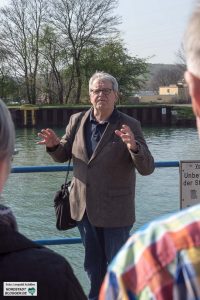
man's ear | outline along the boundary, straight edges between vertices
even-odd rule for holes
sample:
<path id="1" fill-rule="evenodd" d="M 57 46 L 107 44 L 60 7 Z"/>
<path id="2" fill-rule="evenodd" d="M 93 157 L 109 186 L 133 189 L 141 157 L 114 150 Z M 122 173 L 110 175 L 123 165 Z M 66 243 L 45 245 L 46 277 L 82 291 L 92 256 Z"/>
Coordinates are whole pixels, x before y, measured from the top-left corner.
<path id="1" fill-rule="evenodd" d="M 195 115 L 199 117 L 200 117 L 200 79 L 198 78 L 188 71 L 186 71 L 185 74 L 185 79 L 188 85 L 189 91 L 190 97 L 191 95 L 193 110 Z"/>

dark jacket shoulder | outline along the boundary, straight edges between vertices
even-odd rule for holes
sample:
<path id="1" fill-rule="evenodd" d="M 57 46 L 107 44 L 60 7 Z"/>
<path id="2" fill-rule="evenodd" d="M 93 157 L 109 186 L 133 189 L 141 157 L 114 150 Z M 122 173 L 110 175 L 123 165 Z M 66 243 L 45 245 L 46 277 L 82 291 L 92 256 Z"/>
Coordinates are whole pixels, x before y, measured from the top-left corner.
<path id="1" fill-rule="evenodd" d="M 140 125 L 140 122 L 136 119 L 135 118 L 128 115 L 122 112 L 118 111 L 120 119 L 121 119 L 122 123 L 125 122 L 123 123 L 131 124 L 136 123 L 134 124 Z"/>
<path id="2" fill-rule="evenodd" d="M 17 232 L 13 231 L 8 231 L 4 235 L 1 230 L 0 235 L 0 270 L 1 268 L 0 277 L 0 290 L 2 291 L 3 282 L 17 282 L 15 281 L 24 282 L 37 282 L 37 299 L 59 300 L 70 299 L 86 299 L 84 293 L 80 284 L 75 276 L 71 267 L 65 258 L 51 250 L 36 244 Z M 3 243 L 7 247 L 2 248 Z M 0 300 L 5 298 L 1 298 L 2 294 L 0 294 Z"/>

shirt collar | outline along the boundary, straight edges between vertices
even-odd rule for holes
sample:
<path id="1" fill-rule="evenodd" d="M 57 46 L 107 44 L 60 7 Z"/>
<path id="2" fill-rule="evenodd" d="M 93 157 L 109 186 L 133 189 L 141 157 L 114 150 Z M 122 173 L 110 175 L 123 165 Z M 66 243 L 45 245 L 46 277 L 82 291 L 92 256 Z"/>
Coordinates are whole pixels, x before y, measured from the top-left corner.
<path id="1" fill-rule="evenodd" d="M 89 117 L 89 119 L 91 123 L 100 124 L 104 124 L 111 123 L 112 119 L 115 117 L 117 109 L 115 107 L 112 113 L 107 120 L 100 122 L 101 123 L 97 122 L 97 121 L 94 116 L 94 111 L 95 110 L 91 109 Z"/>

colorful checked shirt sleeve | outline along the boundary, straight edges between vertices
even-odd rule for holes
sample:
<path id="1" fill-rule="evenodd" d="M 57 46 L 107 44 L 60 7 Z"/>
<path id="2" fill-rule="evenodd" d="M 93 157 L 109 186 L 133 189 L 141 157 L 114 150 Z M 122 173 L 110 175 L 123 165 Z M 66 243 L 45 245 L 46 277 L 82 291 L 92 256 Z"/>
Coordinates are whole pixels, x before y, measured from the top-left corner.
<path id="1" fill-rule="evenodd" d="M 152 299 L 160 300 L 164 299 L 169 300 L 173 299 L 186 300 L 200 300 L 200 205 L 197 205 L 167 217 L 151 222 L 147 227 L 138 231 L 131 237 L 112 262 L 109 267 L 100 292 L 99 300 L 124 300 L 129 299 L 133 300 L 137 299 L 141 300 Z"/>

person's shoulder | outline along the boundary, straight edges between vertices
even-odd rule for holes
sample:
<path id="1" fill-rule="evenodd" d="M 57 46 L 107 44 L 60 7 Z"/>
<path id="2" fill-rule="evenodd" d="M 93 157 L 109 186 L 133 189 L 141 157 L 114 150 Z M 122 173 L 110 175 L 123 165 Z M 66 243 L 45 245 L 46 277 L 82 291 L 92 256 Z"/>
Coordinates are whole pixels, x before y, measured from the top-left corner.
<path id="1" fill-rule="evenodd" d="M 192 245 L 195 247 L 198 242 L 198 233 L 200 225 L 200 204 L 193 206 L 174 213 L 171 213 L 157 218 L 149 223 L 144 225 L 140 228 L 132 235 L 113 261 L 112 266 L 118 266 L 118 262 L 123 261 L 122 257 L 126 257 L 134 254 L 132 264 L 136 264 L 139 259 L 143 256 L 144 252 L 152 253 L 159 245 L 159 251 L 160 255 L 166 253 L 168 246 L 170 250 L 172 246 L 174 252 L 181 250 L 180 247 L 186 248 Z M 179 248 L 176 249 L 176 246 L 179 242 Z"/>
<path id="2" fill-rule="evenodd" d="M 155 235 L 156 231 L 158 234 L 162 229 L 162 235 L 164 232 L 173 231 L 179 231 L 183 228 L 189 226 L 193 223 L 197 222 L 200 223 L 200 204 L 187 208 L 171 213 L 166 214 L 157 218 L 149 223 L 146 224 L 139 229 L 137 231 L 135 234 L 135 238 L 140 236 L 149 235 Z"/>
<path id="3" fill-rule="evenodd" d="M 84 118 L 85 114 L 89 115 L 89 111 L 91 110 L 86 110 L 88 111 L 84 111 L 78 112 L 76 113 L 71 115 L 69 121 L 68 126 L 71 126 L 73 128 L 75 126 L 80 124 L 82 119 Z"/>
<path id="4" fill-rule="evenodd" d="M 152 231 L 157 230 L 160 226 L 165 227 L 167 231 L 168 230 L 173 227 L 177 228 L 175 223 L 179 222 L 181 225 L 179 226 L 186 226 L 191 223 L 196 222 L 200 222 L 200 203 L 196 205 L 182 209 L 182 210 L 170 213 L 160 216 L 148 223 L 143 226 L 138 230 L 138 234 L 143 233 L 148 231 Z"/>
<path id="5" fill-rule="evenodd" d="M 12 253 L 14 255 L 19 259 L 23 256 L 23 259 L 27 261 L 33 261 L 37 262 L 37 259 L 41 260 L 43 265 L 48 265 L 49 261 L 52 263 L 68 264 L 64 257 L 63 257 L 52 250 L 45 247 L 31 240 L 24 235 L 19 232 L 11 230 L 9 232 L 11 239 L 15 241 L 11 244 L 7 243 L 7 247 L 6 249 L 8 253 Z"/>
<path id="6" fill-rule="evenodd" d="M 27 250 L 26 257 L 31 257 L 32 254 L 40 260 L 42 260 L 42 265 L 45 266 L 49 266 L 50 268 L 49 264 L 51 264 L 51 268 L 57 267 L 62 265 L 65 266 L 69 266 L 69 264 L 65 258 L 52 250 L 45 247 L 36 247 Z"/>
<path id="7" fill-rule="evenodd" d="M 70 121 L 73 123 L 77 123 L 76 122 L 80 117 L 83 112 L 79 112 L 74 114 L 73 113 L 70 117 Z"/>
<path id="8" fill-rule="evenodd" d="M 64 257 L 51 250 L 45 247 L 38 249 L 33 249 L 31 254 L 35 256 L 35 258 L 40 266 L 39 268 L 40 274 L 37 279 L 42 283 L 45 276 L 45 286 L 48 286 L 48 290 L 56 295 L 56 297 L 52 296 L 51 300 L 52 299 L 62 299 L 81 300 L 85 300 L 87 299 L 81 286 L 73 271 L 72 267 Z"/>
<path id="9" fill-rule="evenodd" d="M 64 257 L 57 253 L 52 250 L 45 247 L 39 247 L 34 247 L 30 248 L 17 252 L 13 252 L 12 254 L 15 259 L 16 265 L 20 266 L 20 264 L 28 266 L 28 272 L 34 276 L 36 276 L 40 281 L 45 276 L 50 283 L 53 278 L 53 274 L 57 274 L 56 281 L 61 280 L 64 282 L 66 278 L 73 277 L 73 270 L 68 262 Z M 62 274 L 65 276 L 60 276 Z"/>
<path id="10" fill-rule="evenodd" d="M 106 288 L 116 290 L 116 284 L 113 286 L 114 278 L 123 278 L 124 292 L 131 281 L 133 285 L 133 293 L 137 294 L 139 290 L 142 291 L 144 287 L 148 286 L 149 282 L 155 278 L 160 270 L 173 270 L 175 265 L 179 263 L 177 259 L 178 253 L 182 253 L 182 249 L 184 252 L 194 249 L 199 249 L 200 208 L 200 204 L 184 209 L 178 212 L 158 218 L 136 231 L 129 239 L 117 254 L 108 268 L 108 272 L 104 284 L 104 291 Z M 200 261 L 196 253 L 196 263 L 199 265 Z"/>
<path id="11" fill-rule="evenodd" d="M 68 262 L 64 257 L 50 249 L 42 246 L 34 242 L 27 238 L 22 234 L 16 231 L 10 230 L 9 240 L 8 237 L 8 232 L 0 239 L 4 241 L 0 248 L 0 253 L 4 254 L 0 263 L 1 270 L 0 275 L 0 281 L 4 280 L 7 281 L 18 281 L 22 282 L 26 279 L 30 278 L 38 284 L 38 299 L 65 299 L 78 300 L 82 299 L 86 300 L 86 298 L 79 282 L 74 274 L 73 270 Z M 15 271 L 13 274 L 13 268 Z"/>
<path id="12" fill-rule="evenodd" d="M 71 115 L 70 117 L 73 122 L 75 122 L 79 119 L 81 119 L 87 112 L 88 114 L 90 110 L 84 111 L 86 110 L 82 111 L 81 111 Z"/>
<path id="13" fill-rule="evenodd" d="M 135 118 L 124 113 L 118 110 L 119 115 L 123 123 L 126 123 L 127 125 L 135 123 L 133 124 L 140 124 L 140 122 L 136 119 Z"/>

